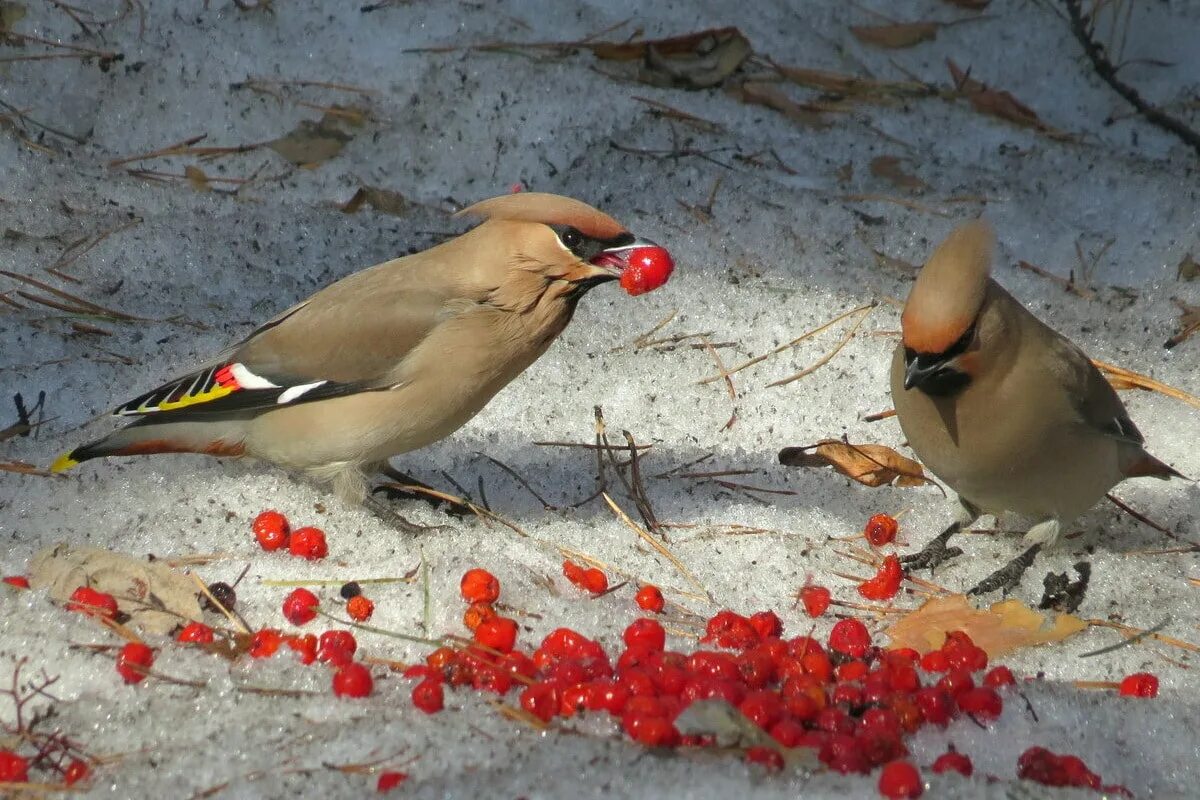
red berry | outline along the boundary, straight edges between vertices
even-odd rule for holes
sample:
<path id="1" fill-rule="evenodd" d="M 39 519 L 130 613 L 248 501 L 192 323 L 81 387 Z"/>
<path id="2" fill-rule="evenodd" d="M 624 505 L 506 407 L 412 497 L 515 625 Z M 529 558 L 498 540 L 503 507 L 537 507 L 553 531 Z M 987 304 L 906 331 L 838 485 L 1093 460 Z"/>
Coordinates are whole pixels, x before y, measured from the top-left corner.
<path id="1" fill-rule="evenodd" d="M 755 746 L 747 749 L 745 753 L 745 760 L 750 763 L 756 763 L 761 765 L 770 771 L 775 771 L 782 770 L 784 766 L 784 761 L 782 755 L 777 749 L 767 746 Z"/>
<path id="2" fill-rule="evenodd" d="M 678 739 L 679 735 L 671 722 L 665 718 L 656 716 L 642 717 L 635 716 L 627 727 L 632 738 L 639 743 L 649 747 L 672 746 Z"/>
<path id="3" fill-rule="evenodd" d="M 332 687 L 335 694 L 340 697 L 362 698 L 368 696 L 373 688 L 373 679 L 368 668 L 361 663 L 351 662 L 339 668 L 334 674 L 332 681 Z"/>
<path id="4" fill-rule="evenodd" d="M 855 658 L 861 658 L 867 651 L 870 646 L 871 638 L 869 631 L 861 621 L 851 618 L 841 620 L 835 624 L 830 634 L 829 643 L 830 649 Z"/>
<path id="5" fill-rule="evenodd" d="M 9 750 L 0 750 L 0 782 L 24 783 L 28 782 L 28 761 L 24 758 Z"/>
<path id="6" fill-rule="evenodd" d="M 637 296 L 658 288 L 666 283 L 674 269 L 673 259 L 666 249 L 658 246 L 638 247 L 629 254 L 627 263 L 621 274 L 620 285 L 630 296 Z"/>
<path id="7" fill-rule="evenodd" d="M 898 591 L 904 576 L 904 572 L 896 555 L 892 554 L 886 557 L 881 567 L 875 576 L 859 584 L 858 591 L 863 597 L 873 600 L 887 600 L 893 598 Z"/>
<path id="8" fill-rule="evenodd" d="M 831 592 L 827 587 L 810 585 L 804 587 L 800 590 L 799 597 L 805 608 L 807 614 L 813 618 L 823 615 L 831 603 Z"/>
<path id="9" fill-rule="evenodd" d="M 941 774 L 952 771 L 968 777 L 973 774 L 973 765 L 971 759 L 966 755 L 952 749 L 936 758 L 930 769 L 936 774 Z"/>
<path id="10" fill-rule="evenodd" d="M 629 648 L 640 645 L 654 652 L 661 652 L 665 646 L 665 630 L 662 625 L 653 619 L 645 618 L 639 618 L 630 624 L 623 633 L 623 640 Z"/>
<path id="11" fill-rule="evenodd" d="M 955 703 L 952 695 L 940 687 L 925 687 L 918 690 L 915 694 L 915 701 L 925 721 L 936 725 L 943 726 L 947 725 L 956 711 Z"/>
<path id="12" fill-rule="evenodd" d="M 756 631 L 761 639 L 776 638 L 781 636 L 783 632 L 783 627 L 782 622 L 774 612 L 769 610 L 753 613 L 750 618 L 750 624 Z"/>
<path id="13" fill-rule="evenodd" d="M 1158 695 L 1159 680 L 1155 675 L 1148 673 L 1135 673 L 1124 678 L 1120 684 L 1119 695 L 1146 698 L 1154 698 Z"/>
<path id="14" fill-rule="evenodd" d="M 483 622 L 475 629 L 474 638 L 478 643 L 503 653 L 510 653 L 515 645 L 518 632 L 518 627 L 515 621 L 507 618 L 497 616 Z"/>
<path id="15" fill-rule="evenodd" d="M 558 688 L 552 684 L 542 683 L 536 683 L 526 687 L 520 696 L 520 704 L 524 710 L 545 722 L 549 722 L 559 711 L 561 702 Z"/>
<path id="16" fill-rule="evenodd" d="M 303 625 L 316 618 L 317 614 L 316 610 L 320 603 L 319 598 L 309 590 L 302 588 L 295 588 L 284 600 L 282 606 L 282 613 L 288 621 L 297 626 Z"/>
<path id="17" fill-rule="evenodd" d="M 377 792 L 383 793 L 399 786 L 406 781 L 408 777 L 407 773 L 392 771 L 386 771 L 379 774 L 377 785 Z"/>
<path id="18" fill-rule="evenodd" d="M 945 672 L 949 670 L 950 665 L 945 653 L 939 650 L 935 650 L 928 653 L 921 657 L 920 664 L 922 669 L 927 672 Z"/>
<path id="19" fill-rule="evenodd" d="M 152 667 L 154 660 L 154 652 L 149 646 L 140 642 L 130 642 L 122 648 L 116 659 L 116 669 L 127 684 L 135 684 L 141 682 L 146 676 L 147 671 Z"/>
<path id="20" fill-rule="evenodd" d="M 371 617 L 375 607 L 373 602 L 364 595 L 359 594 L 353 597 L 347 602 L 346 609 L 350 618 L 358 622 L 367 622 Z"/>
<path id="21" fill-rule="evenodd" d="M 920 774 L 912 764 L 904 761 L 894 761 L 885 765 L 880 774 L 878 788 L 881 795 L 892 800 L 902 800 L 921 797 L 924 789 Z"/>
<path id="22" fill-rule="evenodd" d="M 986 673 L 983 679 L 983 685 L 992 688 L 999 688 L 1004 686 L 1015 685 L 1016 681 L 1014 676 L 1008 666 L 1000 665 L 993 668 Z"/>
<path id="23" fill-rule="evenodd" d="M 65 770 L 63 779 L 66 786 L 72 786 L 87 777 L 90 771 L 87 763 L 79 759 L 73 759 Z"/>
<path id="24" fill-rule="evenodd" d="M 582 580 L 582 588 L 594 594 L 600 594 L 608 590 L 608 581 L 607 577 L 603 571 L 597 568 L 589 568 L 583 573 Z"/>
<path id="25" fill-rule="evenodd" d="M 89 587 L 81 586 L 74 591 L 67 606 L 68 610 L 80 612 L 93 616 L 111 619 L 115 618 L 118 612 L 117 600 L 111 594 L 103 593 Z"/>
<path id="26" fill-rule="evenodd" d="M 892 542 L 895 538 L 898 531 L 898 523 L 896 519 L 886 514 L 876 514 L 869 519 L 864 529 L 864 536 L 873 547 L 881 547 Z"/>
<path id="27" fill-rule="evenodd" d="M 460 584 L 460 591 L 464 599 L 471 603 L 493 603 L 498 599 L 500 592 L 500 584 L 497 578 L 485 569 L 479 568 L 472 568 L 463 575 Z"/>
<path id="28" fill-rule="evenodd" d="M 305 665 L 311 664 L 317 659 L 318 640 L 316 636 L 312 634 L 306 634 L 302 636 L 289 636 L 284 640 L 288 647 L 297 653 L 301 663 Z"/>
<path id="29" fill-rule="evenodd" d="M 415 686 L 412 691 L 412 700 L 415 707 L 428 714 L 436 713 L 444 708 L 444 693 L 441 681 L 427 678 Z"/>
<path id="30" fill-rule="evenodd" d="M 258 514 L 252 522 L 251 529 L 262 549 L 266 551 L 275 551 L 287 545 L 289 536 L 289 524 L 285 516 L 278 511 L 268 510 Z"/>
<path id="31" fill-rule="evenodd" d="M 758 643 L 761 637 L 756 629 L 748 618 L 729 610 L 722 610 L 707 621 L 706 635 L 701 639 L 702 642 L 713 643 L 721 647 L 740 650 L 746 650 Z"/>
<path id="32" fill-rule="evenodd" d="M 1003 701 L 994 689 L 987 687 L 978 687 L 964 691 L 956 696 L 957 703 L 962 711 L 984 721 L 993 720 L 999 717 L 1003 708 Z"/>
<path id="33" fill-rule="evenodd" d="M 184 627 L 177 635 L 177 641 L 182 643 L 205 644 L 214 642 L 214 634 L 212 629 L 203 623 L 193 621 Z"/>
<path id="34" fill-rule="evenodd" d="M 292 555 L 310 560 L 317 560 L 325 558 L 328 552 L 325 535 L 321 529 L 313 527 L 304 527 L 292 532 L 288 545 L 289 551 Z"/>
<path id="35" fill-rule="evenodd" d="M 642 609 L 654 613 L 661 613 L 665 605 L 665 601 L 661 591 L 656 586 L 650 585 L 644 585 L 638 591 L 635 597 L 635 603 Z"/>
<path id="36" fill-rule="evenodd" d="M 471 605 L 464 614 L 463 622 L 465 627 L 469 630 L 473 631 L 477 629 L 482 622 L 498 616 L 491 604 L 480 602 L 476 602 Z"/>
<path id="37" fill-rule="evenodd" d="M 23 576 L 8 576 L 1 579 L 3 583 L 19 588 L 30 589 L 30 584 L 27 578 Z"/>
<path id="38" fill-rule="evenodd" d="M 357 648 L 357 643 L 353 635 L 349 631 L 339 630 L 331 630 L 320 634 L 317 655 L 317 659 L 332 666 L 341 666 L 350 662 Z"/>
<path id="39" fill-rule="evenodd" d="M 268 658 L 276 652 L 283 642 L 283 637 L 281 631 L 274 629 L 262 629 L 254 633 L 248 653 L 253 658 Z"/>

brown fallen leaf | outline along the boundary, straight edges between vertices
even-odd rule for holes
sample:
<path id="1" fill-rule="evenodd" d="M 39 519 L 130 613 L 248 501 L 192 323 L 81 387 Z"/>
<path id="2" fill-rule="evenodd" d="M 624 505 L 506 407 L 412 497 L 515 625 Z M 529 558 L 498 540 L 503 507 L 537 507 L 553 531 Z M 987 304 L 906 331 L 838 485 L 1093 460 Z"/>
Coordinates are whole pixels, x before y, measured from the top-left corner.
<path id="1" fill-rule="evenodd" d="M 209 192 L 211 188 L 207 175 L 198 167 L 194 165 L 187 165 L 184 170 L 185 176 L 194 190 L 201 192 Z"/>
<path id="2" fill-rule="evenodd" d="M 1177 269 L 1177 276 L 1178 280 L 1191 281 L 1200 276 L 1200 262 L 1197 262 L 1189 252 L 1180 262 Z"/>
<path id="3" fill-rule="evenodd" d="M 923 654 L 939 648 L 945 640 L 947 632 L 958 630 L 967 633 L 975 644 L 987 652 L 992 659 L 1020 648 L 1060 641 L 1089 627 L 1084 620 L 1069 614 L 1043 615 L 1015 599 L 1002 600 L 984 610 L 973 607 L 964 594 L 932 598 L 890 626 L 885 632 L 890 638 L 890 649 L 911 648 Z"/>
<path id="4" fill-rule="evenodd" d="M 1181 314 L 1179 326 L 1180 330 L 1164 343 L 1164 348 L 1170 349 L 1180 344 L 1200 329 L 1200 306 L 1192 306 L 1177 298 L 1172 298 L 1180 310 Z"/>
<path id="5" fill-rule="evenodd" d="M 335 157 L 353 137 L 338 126 L 338 117 L 327 114 L 318 121 L 302 120 L 295 129 L 281 137 L 266 143 L 266 146 L 275 151 L 294 164 L 302 166 L 314 166 Z"/>
<path id="6" fill-rule="evenodd" d="M 195 584 L 183 574 L 170 569 L 167 565 L 97 548 L 75 548 L 67 544 L 61 543 L 36 553 L 29 565 L 29 579 L 32 589 L 49 588 L 52 598 L 65 603 L 79 586 L 88 586 L 113 595 L 121 611 L 129 615 L 131 624 L 147 633 L 163 635 L 189 620 L 199 621 L 203 618 Z"/>
<path id="7" fill-rule="evenodd" d="M 863 444 L 857 445 L 834 439 L 827 439 L 808 446 L 783 448 L 778 455 L 779 464 L 806 467 L 832 467 L 838 472 L 860 483 L 873 488 L 888 485 L 904 487 L 919 486 L 927 483 L 938 484 L 926 476 L 920 464 L 883 445 L 873 444 Z"/>
<path id="8" fill-rule="evenodd" d="M 776 84 L 760 81 L 744 81 L 729 88 L 731 94 L 744 103 L 763 106 L 779 112 L 794 122 L 808 127 L 822 128 L 830 124 L 819 114 L 823 109 L 793 100 Z"/>
<path id="9" fill-rule="evenodd" d="M 1052 138 L 1062 140 L 1070 140 L 1074 137 L 1043 122 L 1035 111 L 1020 101 L 1009 92 L 990 88 L 985 84 L 972 78 L 951 59 L 947 59 L 946 63 L 957 91 L 968 100 L 976 111 L 1010 122 L 1019 126 L 1031 128 Z"/>
<path id="10" fill-rule="evenodd" d="M 920 191 L 928 188 L 928 184 L 919 178 L 904 171 L 901 166 L 903 160 L 897 156 L 885 155 L 874 158 L 870 163 L 870 171 L 872 175 L 886 179 L 898 188 L 913 191 Z"/>
<path id="11" fill-rule="evenodd" d="M 899 49 L 911 47 L 923 42 L 934 40 L 943 23 L 927 21 L 918 21 L 871 26 L 850 26 L 850 30 L 856 38 L 864 43 L 879 47 L 891 49 Z"/>
<path id="12" fill-rule="evenodd" d="M 641 60 L 642 65 L 636 77 L 641 82 L 656 86 L 672 86 L 689 89 L 703 89 L 718 86 L 740 67 L 753 52 L 750 42 L 735 26 L 701 31 L 680 36 L 654 40 L 642 40 L 624 43 L 597 43 L 586 45 L 597 58 L 621 62 Z"/>
<path id="13" fill-rule="evenodd" d="M 771 65 L 782 77 L 795 84 L 828 93 L 852 97 L 861 96 L 922 96 L 934 93 L 935 88 L 916 81 L 882 81 L 864 77 L 824 70 L 795 67 L 779 64 L 771 60 Z"/>
<path id="14" fill-rule="evenodd" d="M 396 216 L 403 216 L 407 211 L 409 203 L 400 193 L 391 190 L 362 185 L 348 201 L 339 208 L 343 213 L 350 214 L 355 213 L 365 205 L 369 206 L 380 212 Z"/>

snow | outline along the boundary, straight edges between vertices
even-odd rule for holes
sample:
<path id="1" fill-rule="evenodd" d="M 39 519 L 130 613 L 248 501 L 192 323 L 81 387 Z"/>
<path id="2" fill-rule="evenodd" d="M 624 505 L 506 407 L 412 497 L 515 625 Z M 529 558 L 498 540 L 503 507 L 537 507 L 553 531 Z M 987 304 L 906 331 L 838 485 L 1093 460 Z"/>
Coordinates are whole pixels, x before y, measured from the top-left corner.
<path id="1" fill-rule="evenodd" d="M 398 3 L 364 14 L 356 3 L 276 4 L 274 11 L 241 11 L 230 2 L 146 4 L 143 33 L 136 13 L 86 38 L 60 10 L 33 0 L 17 31 L 124 54 L 107 72 L 71 59 L 0 64 L 0 100 L 86 143 L 25 131 L 0 135 L 0 219 L 4 267 L 149 321 L 86 320 L 112 335 L 72 334 L 70 319 L 10 295 L 30 310 L 0 305 L 0 396 L 47 394 L 46 423 L 34 436 L 3 441 L 0 459 L 47 464 L 60 451 L 109 428 L 90 418 L 204 359 L 330 280 L 465 229 L 446 212 L 518 184 L 586 199 L 673 252 L 678 269 L 667 287 L 637 299 L 605 286 L 592 293 L 551 351 L 455 436 L 394 463 L 449 491 L 448 475 L 529 534 L 408 504 L 401 513 L 440 530 L 406 535 L 267 465 L 178 456 L 84 464 L 67 481 L 5 473 L 0 482 L 0 571 L 18 575 L 34 552 L 60 540 L 161 557 L 215 552 L 221 558 L 196 570 L 206 581 L 233 580 L 250 565 L 238 591 L 241 612 L 257 625 L 279 625 L 283 589 L 260 581 L 397 577 L 426 564 L 429 603 L 421 581 L 370 587 L 378 627 L 418 636 L 462 631 L 457 578 L 472 565 L 493 570 L 533 644 L 555 625 L 570 625 L 614 647 L 634 612 L 631 586 L 593 602 L 562 580 L 560 547 L 585 553 L 696 611 L 775 609 L 793 636 L 810 628 L 792 595 L 810 576 L 852 601 L 853 587 L 829 573 L 864 571 L 834 552 L 875 512 L 902 513 L 901 537 L 918 547 L 950 521 L 954 506 L 933 489 L 866 489 L 829 473 L 778 467 L 777 449 L 830 437 L 902 446 L 898 425 L 861 419 L 891 406 L 885 377 L 899 315 L 884 301 L 831 363 L 794 384 L 766 387 L 825 356 L 847 329 L 843 325 L 735 376 L 737 421 L 723 383 L 697 384 L 717 369 L 704 348 L 634 349 L 632 341 L 676 309 L 660 336 L 706 332 L 730 367 L 874 299 L 904 298 L 909 280 L 876 265 L 872 250 L 918 265 L 955 223 L 984 212 L 1000 235 L 996 279 L 1091 354 L 1197 395 L 1196 339 L 1164 351 L 1180 315 L 1171 298 L 1200 304 L 1200 283 L 1177 280 L 1176 264 L 1200 250 L 1196 153 L 1135 117 L 1102 123 L 1127 107 L 1092 74 L 1054 3 L 992 3 L 986 18 L 942 29 L 935 40 L 907 50 L 874 50 L 851 38 L 847 25 L 880 23 L 860 8 L 837 2 L 628 2 Z M 220 796 L 362 796 L 373 778 L 321 767 L 385 759 L 413 775 L 402 792 L 422 796 L 668 795 L 677 797 L 873 795 L 874 777 L 763 775 L 732 757 L 647 755 L 603 725 L 566 723 L 540 735 L 502 717 L 471 692 L 448 692 L 448 711 L 429 718 L 411 708 L 408 682 L 381 669 L 371 701 L 337 701 L 322 671 L 281 658 L 237 667 L 167 645 L 155 669 L 210 686 L 118 685 L 110 660 L 77 645 L 115 639 L 36 594 L 0 593 L 0 674 L 18 656 L 59 676 L 56 724 L 99 754 L 125 754 L 100 770 L 87 796 L 187 796 L 228 782 Z M 1096 627 L 1060 645 L 1024 650 L 1004 660 L 1020 674 L 1045 676 L 1026 690 L 1038 722 L 1015 697 L 988 731 L 964 721 L 913 740 L 914 762 L 925 767 L 952 741 L 1001 782 L 927 775 L 935 797 L 1051 796 L 1050 790 L 1014 781 L 1016 756 L 1031 743 L 1079 755 L 1105 778 L 1146 796 L 1189 796 L 1200 777 L 1195 654 L 1153 643 L 1080 659 L 1120 637 Z M 1063 143 L 973 112 L 964 100 L 908 99 L 830 115 L 828 128 L 805 127 L 720 91 L 664 90 L 614 79 L 589 53 L 406 52 L 409 48 L 578 39 L 628 19 L 613 40 L 640 28 L 649 38 L 737 24 L 757 50 L 784 64 L 949 84 L 946 57 L 1081 140 Z M 1078 520 L 1064 548 L 1043 555 L 1014 595 L 1036 605 L 1042 575 L 1088 559 L 1094 572 L 1080 615 L 1148 627 L 1170 619 L 1162 633 L 1195 642 L 1200 601 L 1195 553 L 1148 553 L 1178 544 L 1104 504 Z M 315 169 L 294 169 L 265 148 L 224 160 L 163 159 L 131 165 L 180 174 L 195 163 L 211 178 L 259 178 L 233 195 L 142 179 L 108 163 L 207 133 L 206 146 L 273 140 L 320 112 L 230 85 L 254 78 L 345 83 L 371 90 L 367 97 L 321 87 L 279 90 L 305 102 L 367 105 L 374 116 L 337 156 Z M 593 454 L 532 441 L 591 442 L 597 404 L 617 442 L 623 429 L 652 447 L 642 465 L 650 477 L 713 453 L 700 470 L 752 470 L 731 480 L 795 493 L 754 498 L 695 478 L 646 478 L 658 518 L 690 526 L 672 531 L 670 547 L 718 603 L 709 607 L 598 500 L 572 508 L 596 488 Z M 1196 93 L 1200 7 L 1136 5 L 1124 57 L 1171 64 L 1132 63 L 1121 76 L 1164 104 Z M 1188 474 L 1199 474 L 1194 445 L 1200 410 L 1158 394 L 1128 391 L 1122 395 L 1154 454 Z M 252 515 L 269 506 L 328 531 L 332 557 L 315 565 L 259 551 L 247 531 Z M 1186 482 L 1132 481 L 1118 496 L 1186 539 L 1196 540 L 1200 490 Z M 1018 536 L 976 536 L 959 541 L 968 554 L 938 571 L 936 582 L 961 591 L 1019 552 Z M 910 207 L 846 195 L 903 195 L 867 167 L 879 155 L 894 155 L 931 187 Z M 1071 680 L 1111 680 L 1144 669 L 1161 676 L 1161 698 L 1137 702 L 1068 686 Z M 398 191 L 414 203 L 403 216 L 336 211 L 362 183 Z M 1076 242 L 1090 261 L 1091 300 L 1015 266 L 1022 259 L 1063 277 L 1079 269 Z M 134 221 L 64 267 L 79 286 L 44 273 L 69 243 Z M 429 648 L 362 632 L 361 646 L 375 657 L 413 661 Z M 723 126 L 708 133 L 656 115 L 635 96 L 655 100 Z M 943 2 L 909 4 L 904 18 L 950 20 L 968 16 Z M 484 455 L 508 464 L 558 509 L 548 510 Z M 235 689 L 244 684 L 316 691 L 300 697 L 266 697 Z M 703 151 L 707 156 L 638 156 L 623 149 Z M 710 217 L 684 208 L 705 204 L 718 180 Z M 633 502 L 616 486 L 613 499 L 634 515 Z M 735 535 L 731 524 L 767 530 Z"/>

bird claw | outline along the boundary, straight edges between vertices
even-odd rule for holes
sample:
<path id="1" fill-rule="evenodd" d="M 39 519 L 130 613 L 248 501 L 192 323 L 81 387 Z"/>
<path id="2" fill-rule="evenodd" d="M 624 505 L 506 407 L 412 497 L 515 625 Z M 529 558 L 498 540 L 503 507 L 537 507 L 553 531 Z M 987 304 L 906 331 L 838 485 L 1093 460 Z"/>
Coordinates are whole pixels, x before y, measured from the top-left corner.
<path id="1" fill-rule="evenodd" d="M 1000 590 L 1005 596 L 1020 583 L 1022 577 L 1034 561 L 1042 546 L 1038 544 L 1032 546 L 1005 565 L 981 581 L 967 592 L 968 595 L 978 595 Z"/>
<path id="2" fill-rule="evenodd" d="M 401 488 L 398 484 L 384 483 L 371 488 L 371 494 L 382 494 L 390 501 L 402 500 L 409 501 L 424 501 L 434 508 L 443 510 L 447 515 L 458 518 L 466 516 L 472 513 L 468 505 Z"/>
<path id="3" fill-rule="evenodd" d="M 448 529 L 448 526 L 442 525 L 429 526 L 413 523 L 400 514 L 387 502 L 376 497 L 375 492 L 381 487 L 377 487 L 364 499 L 364 505 L 381 520 L 402 532 L 411 534 L 424 533 L 439 530 Z"/>
<path id="4" fill-rule="evenodd" d="M 928 569 L 932 570 L 949 560 L 964 553 L 960 547 L 947 547 L 947 543 L 953 534 L 958 530 L 958 526 L 952 526 L 932 540 L 919 552 L 901 557 L 900 562 L 908 569 L 913 570 Z"/>

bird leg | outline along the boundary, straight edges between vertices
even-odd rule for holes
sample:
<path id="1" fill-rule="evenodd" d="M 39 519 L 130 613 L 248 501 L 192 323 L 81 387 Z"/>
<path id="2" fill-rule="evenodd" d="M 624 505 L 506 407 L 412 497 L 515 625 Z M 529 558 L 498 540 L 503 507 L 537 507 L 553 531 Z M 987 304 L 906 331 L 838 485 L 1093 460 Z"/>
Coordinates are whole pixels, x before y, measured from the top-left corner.
<path id="1" fill-rule="evenodd" d="M 903 556 L 900 560 L 902 564 L 909 569 L 915 570 L 927 568 L 932 570 L 946 561 L 963 553 L 962 548 L 946 546 L 950 538 L 961 530 L 964 524 L 961 520 L 956 520 L 931 541 L 918 553 Z"/>
<path id="2" fill-rule="evenodd" d="M 451 501 L 422 492 L 409 491 L 392 485 L 380 485 L 372 488 L 372 494 L 379 493 L 383 494 L 390 500 L 404 499 L 409 500 L 420 500 L 428 503 L 435 508 L 445 507 L 445 511 L 452 516 L 462 516 L 471 513 L 469 507 L 461 503 Z M 396 484 L 418 487 L 431 492 L 438 492 L 435 488 L 404 473 L 397 470 L 389 464 L 385 463 L 377 470 L 380 474 Z"/>
<path id="3" fill-rule="evenodd" d="M 1038 543 L 1031 546 L 1021 554 L 999 569 L 981 581 L 966 593 L 972 595 L 978 595 L 988 593 L 999 589 L 1005 595 L 1018 585 L 1023 575 L 1032 564 L 1044 544 Z"/>

